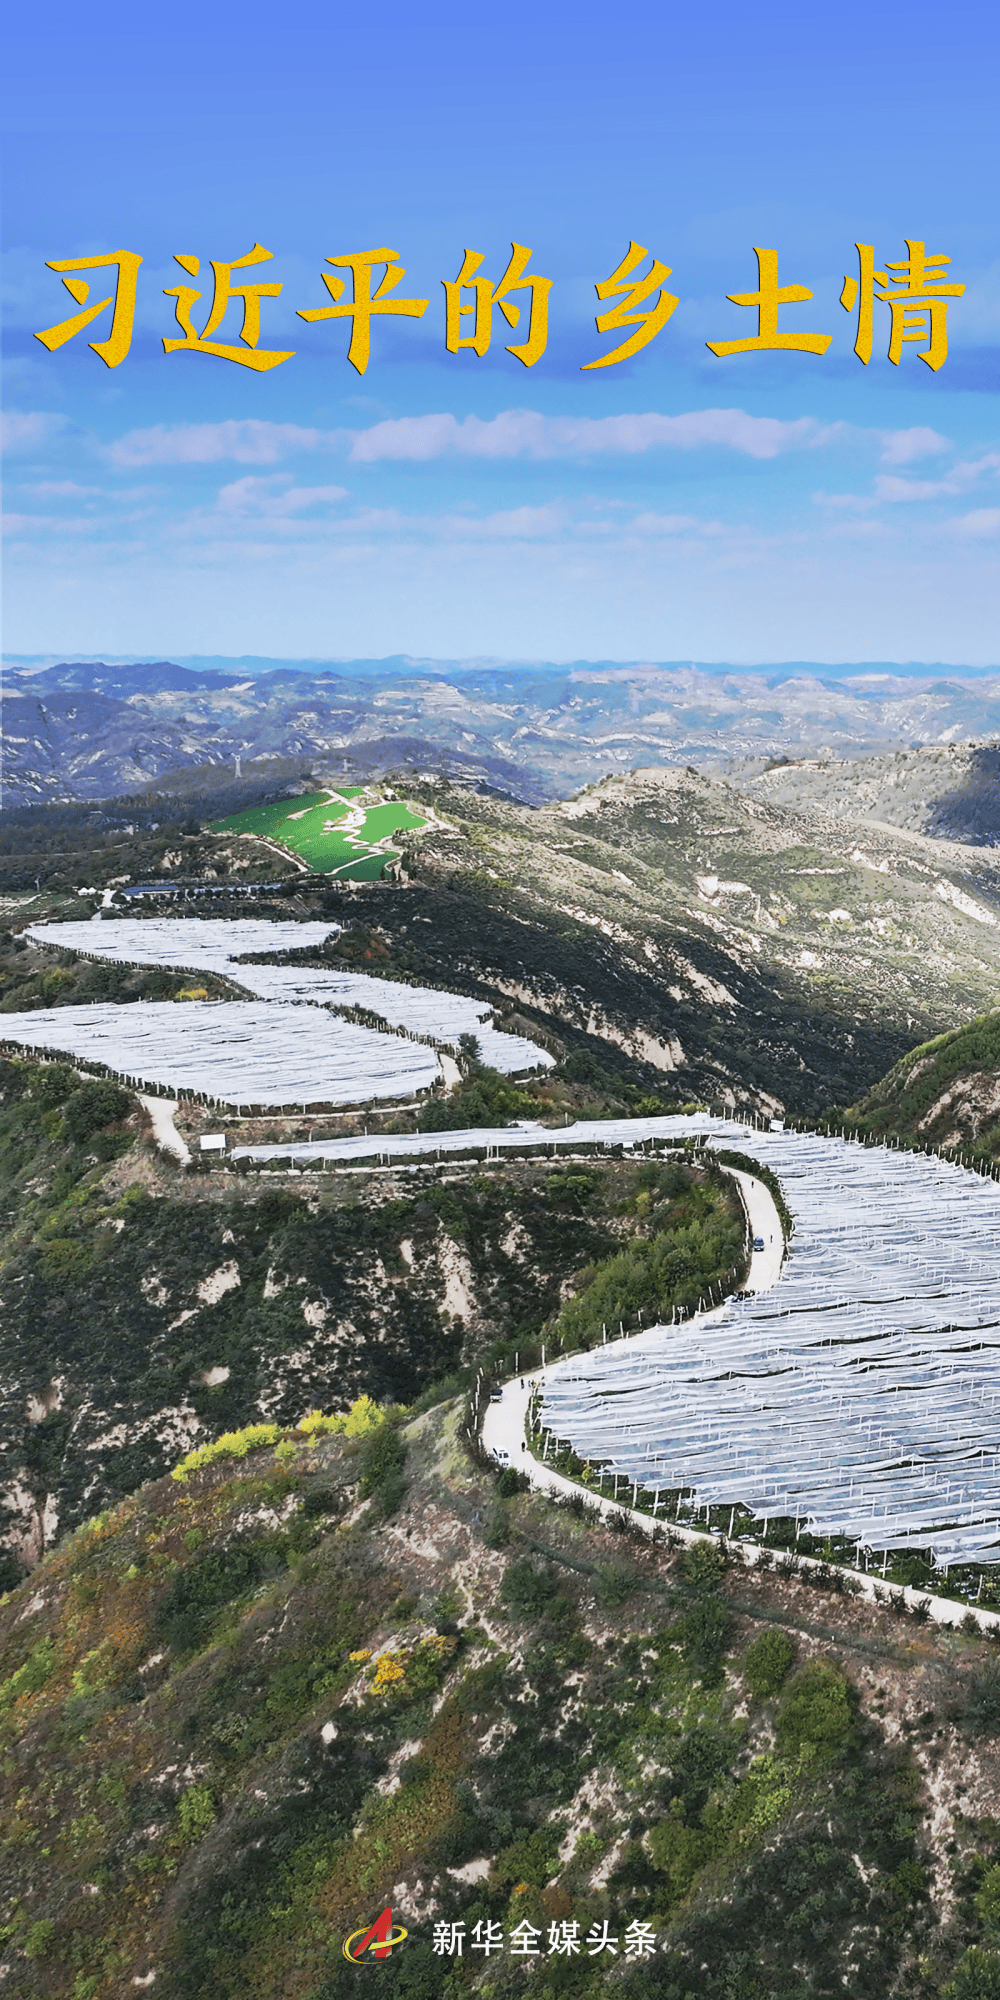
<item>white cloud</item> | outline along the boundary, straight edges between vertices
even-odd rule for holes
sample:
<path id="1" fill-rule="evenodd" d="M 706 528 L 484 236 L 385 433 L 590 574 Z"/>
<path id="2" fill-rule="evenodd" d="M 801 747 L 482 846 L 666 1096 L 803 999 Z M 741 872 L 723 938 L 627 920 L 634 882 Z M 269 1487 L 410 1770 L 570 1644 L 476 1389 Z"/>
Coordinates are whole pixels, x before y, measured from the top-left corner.
<path id="1" fill-rule="evenodd" d="M 287 485 L 289 474 L 269 478 L 248 475 L 242 479 L 229 483 L 220 490 L 217 500 L 218 511 L 229 514 L 250 514 L 283 517 L 293 516 L 312 506 L 329 504 L 345 498 L 348 489 L 335 485 L 300 487 Z"/>
<path id="2" fill-rule="evenodd" d="M 910 502 L 926 500 L 955 492 L 955 485 L 952 481 L 910 480 L 884 474 L 875 480 L 875 496 L 877 500 L 891 502 Z"/>
<path id="3" fill-rule="evenodd" d="M 689 515 L 659 514 L 649 510 L 634 517 L 629 526 L 632 533 L 655 536 L 669 536 L 691 533 L 717 535 L 725 531 L 719 522 L 703 522 Z"/>
<path id="4" fill-rule="evenodd" d="M 818 492 L 813 495 L 814 503 L 828 507 L 865 512 L 880 503 L 912 503 L 961 494 L 980 477 L 1000 471 L 1000 452 L 986 452 L 981 457 L 958 462 L 940 479 L 918 479 L 891 474 L 876 476 L 872 497 Z M 917 427 L 909 431 L 884 434 L 883 462 L 907 465 L 921 456 L 951 448 L 950 443 L 931 430 Z"/>
<path id="5" fill-rule="evenodd" d="M 874 497 L 851 494 L 830 494 L 823 491 L 817 491 L 812 496 L 814 504 L 840 510 L 852 510 L 860 513 L 867 512 L 876 505 Z"/>
<path id="6" fill-rule="evenodd" d="M 979 460 L 960 461 L 953 470 L 955 479 L 971 480 L 983 473 L 1000 471 L 1000 452 L 986 452 Z"/>
<path id="7" fill-rule="evenodd" d="M 69 419 L 58 413 L 9 411 L 0 418 L 0 441 L 5 456 L 31 452 L 43 447 L 67 427 Z"/>
<path id="8" fill-rule="evenodd" d="M 24 489 L 38 496 L 54 498 L 70 498 L 103 497 L 103 489 L 95 486 L 85 485 L 69 480 L 33 482 Z"/>
<path id="9" fill-rule="evenodd" d="M 909 464 L 921 458 L 937 454 L 950 448 L 950 441 L 929 427 L 925 426 L 916 426 L 883 434 L 882 461 L 887 464 L 900 466 Z"/>
<path id="10" fill-rule="evenodd" d="M 211 463 L 228 459 L 247 464 L 273 464 L 297 451 L 310 451 L 337 439 L 338 435 L 292 424 L 275 424 L 255 418 L 198 424 L 161 425 L 131 431 L 105 449 L 104 455 L 110 464 L 119 468 L 155 465 Z"/>
<path id="11" fill-rule="evenodd" d="M 884 523 L 879 520 L 865 516 L 853 518 L 845 518 L 832 522 L 827 530 L 828 536 L 846 539 L 857 538 L 875 539 L 887 536 L 889 532 Z"/>
<path id="12" fill-rule="evenodd" d="M 438 534 L 441 529 L 459 538 L 525 540 L 535 541 L 558 533 L 569 525 L 565 510 L 558 506 L 525 506 L 499 511 L 480 517 L 464 515 L 446 517 L 440 524 L 426 519 L 420 525 Z"/>
<path id="13" fill-rule="evenodd" d="M 739 409 L 709 409 L 672 416 L 653 412 L 596 418 L 551 418 L 529 410 L 508 410 L 487 421 L 471 415 L 460 421 L 449 412 L 383 421 L 356 435 L 349 455 L 354 462 L 369 463 L 381 460 L 428 460 L 448 455 L 501 460 L 523 456 L 536 459 L 577 458 L 609 453 L 631 456 L 657 447 L 687 450 L 721 445 L 759 459 L 771 458 L 786 450 L 821 444 L 842 433 L 842 425 L 820 426 L 816 419 L 806 417 L 789 421 L 753 416 Z"/>
<path id="14" fill-rule="evenodd" d="M 949 525 L 950 532 L 960 536 L 975 539 L 987 538 L 1000 533 L 1000 507 L 975 510 L 952 521 Z"/>

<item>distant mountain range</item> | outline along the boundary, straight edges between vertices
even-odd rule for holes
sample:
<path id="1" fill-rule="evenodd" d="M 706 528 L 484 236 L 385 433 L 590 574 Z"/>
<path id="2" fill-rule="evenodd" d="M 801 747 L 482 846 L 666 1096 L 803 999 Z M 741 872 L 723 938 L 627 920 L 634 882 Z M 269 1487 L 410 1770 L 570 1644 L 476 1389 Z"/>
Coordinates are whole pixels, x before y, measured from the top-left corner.
<path id="1" fill-rule="evenodd" d="M 328 663 L 207 658 L 187 662 L 35 662 L 10 665 L 4 675 L 3 803 L 92 799 L 181 784 L 180 773 L 227 764 L 265 776 L 268 761 L 292 759 L 320 778 L 413 768 L 444 759 L 451 770 L 537 804 L 611 772 L 663 764 L 710 765 L 793 755 L 842 757 L 924 744 L 987 743 L 1000 738 L 1000 669 L 979 674 L 879 666 L 840 672 L 793 663 L 765 671 L 678 664 L 448 662 L 402 658 Z"/>

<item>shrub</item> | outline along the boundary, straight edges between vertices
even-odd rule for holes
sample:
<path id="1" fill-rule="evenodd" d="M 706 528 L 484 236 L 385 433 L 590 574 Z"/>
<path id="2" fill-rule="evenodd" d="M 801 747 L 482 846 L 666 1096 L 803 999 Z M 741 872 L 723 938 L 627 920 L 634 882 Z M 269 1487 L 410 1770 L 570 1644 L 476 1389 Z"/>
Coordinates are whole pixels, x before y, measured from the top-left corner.
<path id="1" fill-rule="evenodd" d="M 213 1441 L 186 1454 L 172 1470 L 171 1478 L 181 1483 L 186 1482 L 190 1472 L 225 1457 L 243 1458 L 251 1451 L 276 1444 L 282 1436 L 281 1427 L 272 1423 L 257 1423 L 238 1431 L 223 1434 Z"/>
<path id="2" fill-rule="evenodd" d="M 409 1655 L 404 1655 L 406 1674 L 409 1687 L 416 1694 L 428 1693 L 436 1689 L 451 1660 L 457 1645 L 456 1636 L 439 1631 L 434 1637 L 421 1640 Z"/>
<path id="3" fill-rule="evenodd" d="M 672 1900 L 678 1900 L 686 1893 L 698 1871 L 711 1856 L 711 1837 L 702 1831 L 686 1826 L 680 1818 L 667 1816 L 651 1829 L 649 1844 L 654 1866 L 668 1877 Z"/>
<path id="4" fill-rule="evenodd" d="M 96 1133 L 125 1119 L 131 1109 L 132 1101 L 129 1093 L 110 1079 L 85 1083 L 73 1092 L 66 1101 L 63 1114 L 66 1134 L 73 1144 L 82 1145 Z"/>
<path id="5" fill-rule="evenodd" d="M 325 1415 L 316 1410 L 308 1412 L 299 1422 L 297 1429 L 309 1436 L 338 1435 L 361 1439 L 366 1437 L 386 1421 L 386 1413 L 370 1396 L 362 1395 L 351 1405 L 349 1412 Z"/>
<path id="6" fill-rule="evenodd" d="M 404 1682 L 406 1669 L 406 1653 L 386 1651 L 377 1658 L 372 1687 L 372 1692 L 377 1695 L 382 1694 Z"/>
<path id="7" fill-rule="evenodd" d="M 698 1726 L 685 1732 L 671 1756 L 671 1782 L 683 1805 L 686 1816 L 692 1818 L 701 1811 L 716 1783 L 730 1765 L 733 1747 L 732 1741 L 718 1730 L 705 1726 Z"/>
<path id="8" fill-rule="evenodd" d="M 986 1871 L 974 1899 L 977 1912 L 986 1929 L 993 1934 L 1000 1933 L 1000 1866 L 994 1865 Z"/>
<path id="9" fill-rule="evenodd" d="M 45 1956 L 51 1948 L 55 1932 L 55 1922 L 50 1919 L 37 1919 L 29 1928 L 25 1936 L 22 1948 L 25 1956 L 30 1959 L 39 1959 Z"/>
<path id="10" fill-rule="evenodd" d="M 528 1618 L 541 1617 L 549 1608 L 554 1593 L 551 1577 L 525 1556 L 511 1563 L 505 1571 L 501 1588 L 501 1598 L 505 1605 L 516 1614 Z"/>
<path id="11" fill-rule="evenodd" d="M 394 1512 L 402 1499 L 405 1488 L 404 1470 L 407 1447 L 397 1430 L 387 1422 L 381 1422 L 365 1437 L 360 1456 L 359 1491 L 363 1497 L 370 1497 L 376 1500 L 382 1513 L 387 1516 Z"/>
<path id="12" fill-rule="evenodd" d="M 763 1699 L 777 1693 L 788 1675 L 795 1656 L 795 1649 L 792 1641 L 786 1632 L 772 1627 L 760 1633 L 747 1650 L 742 1665 L 743 1676 L 755 1699 Z"/>
<path id="13" fill-rule="evenodd" d="M 75 1090 L 78 1082 L 77 1074 L 69 1064 L 47 1063 L 33 1069 L 31 1080 L 31 1097 L 45 1110 L 53 1109 L 63 1104 Z"/>
<path id="14" fill-rule="evenodd" d="M 501 1473 L 497 1482 L 497 1491 L 501 1498 L 511 1498 L 519 1493 L 530 1489 L 530 1478 L 515 1467 L 507 1467 Z"/>
<path id="15" fill-rule="evenodd" d="M 1000 1664 L 990 1663 L 971 1676 L 966 1686 L 959 1710 L 960 1721 L 966 1733 L 975 1736 L 995 1736 L 1000 1734 Z"/>
<path id="16" fill-rule="evenodd" d="M 1000 2000 L 1000 1953 L 973 1947 L 967 1951 L 957 1965 L 954 1978 L 942 1990 L 943 2000 Z"/>
<path id="17" fill-rule="evenodd" d="M 732 1618 L 729 1609 L 718 1597 L 706 1596 L 694 1605 L 681 1622 L 680 1632 L 686 1663 L 706 1684 L 718 1679 L 732 1629 Z"/>
<path id="18" fill-rule="evenodd" d="M 688 1586 L 700 1594 L 716 1590 L 725 1568 L 725 1557 L 723 1552 L 713 1541 L 700 1539 L 686 1546 L 682 1561 L 683 1576 Z"/>
<path id="19" fill-rule="evenodd" d="M 639 1580 L 634 1572 L 626 1566 L 608 1563 L 599 1566 L 597 1584 L 598 1594 L 603 1604 L 613 1608 L 620 1606 L 633 1594 Z"/>
<path id="20" fill-rule="evenodd" d="M 506 1511 L 502 1506 L 498 1505 L 494 1509 L 483 1531 L 483 1540 L 486 1547 L 492 1550 L 498 1550 L 508 1545 L 511 1538 L 511 1530 Z"/>
<path id="21" fill-rule="evenodd" d="M 523 1831 L 498 1856 L 496 1866 L 497 1877 L 501 1882 L 524 1883 L 542 1888 L 558 1867 L 558 1831 L 550 1827 L 533 1832 Z"/>
<path id="22" fill-rule="evenodd" d="M 180 1796 L 178 1802 L 178 1819 L 181 1836 L 186 1844 L 192 1844 L 200 1840 L 208 1832 L 215 1821 L 216 1813 L 213 1797 L 207 1786 L 196 1784 L 187 1788 Z"/>
<path id="23" fill-rule="evenodd" d="M 804 1761 L 823 1753 L 830 1754 L 845 1743 L 851 1734 L 852 1724 L 847 1681 L 833 1666 L 823 1660 L 813 1660 L 806 1663 L 793 1678 L 778 1710 L 776 1729 L 779 1744 L 785 1753 Z"/>
<path id="24" fill-rule="evenodd" d="M 45 1637 L 34 1646 L 22 1666 L 0 1684 L 0 1716 L 22 1695 L 40 1691 L 52 1675 L 55 1665 L 55 1646 L 51 1637 Z"/>
<path id="25" fill-rule="evenodd" d="M 172 1579 L 156 1613 L 156 1628 L 165 1640 L 178 1652 L 192 1651 L 203 1643 L 222 1608 L 261 1582 L 269 1574 L 275 1574 L 282 1564 L 283 1554 L 274 1537 L 258 1536 L 234 1540 L 226 1548 L 216 1549 L 195 1560 Z"/>

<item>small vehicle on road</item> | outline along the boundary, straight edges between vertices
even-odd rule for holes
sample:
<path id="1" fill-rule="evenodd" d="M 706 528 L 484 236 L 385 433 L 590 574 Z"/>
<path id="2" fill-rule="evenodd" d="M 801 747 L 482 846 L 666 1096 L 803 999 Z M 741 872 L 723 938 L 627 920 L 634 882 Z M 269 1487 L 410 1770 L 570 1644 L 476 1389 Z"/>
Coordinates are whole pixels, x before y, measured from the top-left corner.
<path id="1" fill-rule="evenodd" d="M 755 1236 L 753 1240 L 753 1249 L 755 1253 L 764 1251 L 765 1247 L 765 1243 L 762 1236 Z"/>

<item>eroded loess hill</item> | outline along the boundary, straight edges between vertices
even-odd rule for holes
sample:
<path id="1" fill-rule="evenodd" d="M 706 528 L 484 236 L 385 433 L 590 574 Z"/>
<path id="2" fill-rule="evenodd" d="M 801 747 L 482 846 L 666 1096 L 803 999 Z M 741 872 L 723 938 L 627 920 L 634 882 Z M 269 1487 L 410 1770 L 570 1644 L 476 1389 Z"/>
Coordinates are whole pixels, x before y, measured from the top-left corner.
<path id="1" fill-rule="evenodd" d="M 170 2000 L 344 2000 L 371 1987 L 421 2000 L 534 1992 L 585 2000 L 611 1989 L 633 2000 L 801 2000 L 804 1995 L 942 1994 L 990 1993 L 998 1958 L 1000 1671 L 988 1641 L 929 1628 L 768 1573 L 723 1572 L 713 1544 L 680 1553 L 615 1533 L 480 1471 L 459 1440 L 465 1413 L 452 1402 L 401 1425 L 359 1408 L 353 1437 L 302 1436 L 161 1481 L 81 1529 L 0 1605 L 0 1887 L 5 1990 L 36 2000 L 120 2000 L 145 1987 Z M 382 1966 L 346 1964 L 341 1945 L 389 1904 L 410 1937 Z M 504 1946 L 488 1956 L 472 1948 L 484 1937 Z"/>
<path id="2" fill-rule="evenodd" d="M 352 899 L 332 892 L 325 907 L 345 924 L 346 936 L 327 947 L 331 956 L 375 947 L 383 971 L 454 984 L 517 1009 L 538 1028 L 592 1055 L 595 1043 L 636 1065 L 667 1097 L 725 1099 L 813 1116 L 858 1098 L 921 1036 L 941 1032 L 993 1005 L 1000 971 L 1000 876 L 985 852 L 874 824 L 856 825 L 742 795 L 733 785 L 691 772 L 665 769 L 607 781 L 567 802 L 534 810 L 440 784 L 410 790 L 447 823 L 413 840 L 405 861 L 409 887 Z"/>

